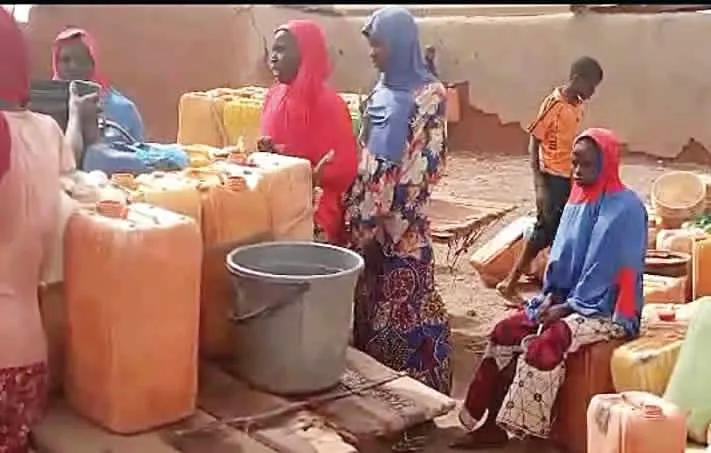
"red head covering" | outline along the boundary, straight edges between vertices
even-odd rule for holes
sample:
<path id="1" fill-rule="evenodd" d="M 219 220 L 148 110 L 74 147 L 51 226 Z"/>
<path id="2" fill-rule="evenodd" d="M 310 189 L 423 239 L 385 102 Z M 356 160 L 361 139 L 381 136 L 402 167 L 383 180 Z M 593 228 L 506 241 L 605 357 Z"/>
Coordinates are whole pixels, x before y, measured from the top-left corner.
<path id="1" fill-rule="evenodd" d="M 321 29 L 316 23 L 306 20 L 294 20 L 277 30 L 287 30 L 295 36 L 300 51 L 301 61 L 298 72 L 294 80 L 289 84 L 278 83 L 272 87 L 267 95 L 262 116 L 261 125 L 263 134 L 272 138 L 279 143 L 288 146 L 290 141 L 298 141 L 300 146 L 315 131 L 311 129 L 310 124 L 318 123 L 319 118 L 311 118 L 319 113 L 315 111 L 314 106 L 319 103 L 323 95 L 324 90 L 330 90 L 326 85 L 326 81 L 330 73 L 330 64 L 325 39 Z"/>
<path id="2" fill-rule="evenodd" d="M 80 28 L 70 27 L 59 33 L 55 39 L 52 51 L 53 80 L 59 80 L 59 60 L 61 47 L 65 42 L 76 39 L 82 42 L 86 47 L 94 63 L 94 67 L 93 72 L 90 77 L 90 80 L 100 85 L 103 91 L 108 88 L 108 81 L 100 71 L 97 56 L 96 45 L 94 40 L 88 32 Z"/>
<path id="3" fill-rule="evenodd" d="M 585 138 L 592 139 L 597 145 L 601 153 L 600 157 L 601 167 L 597 179 L 593 185 L 586 187 L 574 183 L 571 192 L 569 201 L 573 203 L 583 203 L 597 201 L 602 194 L 618 192 L 626 188 L 621 181 L 619 173 L 620 169 L 620 151 L 621 145 L 619 140 L 613 132 L 607 129 L 601 128 L 591 128 L 586 130 L 576 138 L 576 143 L 580 140 Z"/>
<path id="4" fill-rule="evenodd" d="M 343 212 L 341 206 L 341 196 L 353 181 L 357 169 L 356 144 L 349 112 L 345 102 L 326 82 L 331 70 L 324 33 L 318 24 L 307 20 L 293 20 L 277 30 L 287 30 L 295 36 L 300 51 L 301 61 L 297 75 L 291 84 L 276 83 L 267 93 L 261 119 L 262 135 L 271 137 L 275 144 L 283 145 L 286 154 L 307 159 L 314 165 L 331 150 L 335 151 L 333 159 L 323 168 L 322 179 L 323 196 L 315 216 L 316 222 L 324 229 L 329 239 L 337 243 L 342 232 Z"/>
<path id="5" fill-rule="evenodd" d="M 0 61 L 3 68 L 0 72 L 0 100 L 7 104 L 15 106 L 25 106 L 29 100 L 30 86 L 29 63 L 26 41 L 21 30 L 10 13 L 4 8 L 0 6 Z M 9 125 L 4 114 L 0 112 L 0 178 L 9 170 L 12 146 Z"/>

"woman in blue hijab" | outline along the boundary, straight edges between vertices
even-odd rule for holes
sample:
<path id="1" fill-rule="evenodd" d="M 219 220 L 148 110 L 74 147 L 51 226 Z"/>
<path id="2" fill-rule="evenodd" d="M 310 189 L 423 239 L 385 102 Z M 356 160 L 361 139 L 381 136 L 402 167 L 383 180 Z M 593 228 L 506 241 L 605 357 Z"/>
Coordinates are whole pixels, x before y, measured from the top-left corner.
<path id="1" fill-rule="evenodd" d="M 370 56 L 380 73 L 380 79 L 366 102 L 360 137 L 361 150 L 359 172 L 353 185 L 345 198 L 347 228 L 351 247 L 365 256 L 366 268 L 356 291 L 354 337 L 355 346 L 395 370 L 407 372 L 410 376 L 447 395 L 451 388 L 450 351 L 450 331 L 447 311 L 434 283 L 434 259 L 428 219 L 424 211 L 434 185 L 440 177 L 446 153 L 445 87 L 430 73 L 422 57 L 417 26 L 412 15 L 403 7 L 386 7 L 375 12 L 362 30 L 371 47 Z M 416 451 L 424 445 L 424 431 L 422 426 L 405 434 L 393 451 Z"/>
<path id="2" fill-rule="evenodd" d="M 593 128 L 585 131 L 576 139 L 573 150 L 573 186 L 553 243 L 541 293 L 528 302 L 524 309 L 498 322 L 491 331 L 487 347 L 470 384 L 458 418 L 468 432 L 452 447 L 471 450 L 502 448 L 511 437 L 545 439 L 550 436 L 558 392 L 565 379 L 567 357 L 588 345 L 613 339 L 638 336 L 643 302 L 643 277 L 647 240 L 647 213 L 639 196 L 620 181 L 620 140 L 608 129 Z"/>

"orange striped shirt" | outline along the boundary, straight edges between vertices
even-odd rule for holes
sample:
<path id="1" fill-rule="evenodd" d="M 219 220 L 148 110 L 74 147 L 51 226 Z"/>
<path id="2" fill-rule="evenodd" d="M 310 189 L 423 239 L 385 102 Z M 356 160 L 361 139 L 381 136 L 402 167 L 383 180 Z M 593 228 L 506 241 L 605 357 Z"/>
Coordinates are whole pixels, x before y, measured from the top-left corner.
<path id="1" fill-rule="evenodd" d="M 540 141 L 539 151 L 539 163 L 541 171 L 553 175 L 565 177 L 570 177 L 572 172 L 572 150 L 575 139 L 579 131 L 583 116 L 583 108 L 582 103 L 572 104 L 565 99 L 560 88 L 556 88 L 550 95 L 545 98 L 534 121 L 528 128 L 528 132 Z"/>

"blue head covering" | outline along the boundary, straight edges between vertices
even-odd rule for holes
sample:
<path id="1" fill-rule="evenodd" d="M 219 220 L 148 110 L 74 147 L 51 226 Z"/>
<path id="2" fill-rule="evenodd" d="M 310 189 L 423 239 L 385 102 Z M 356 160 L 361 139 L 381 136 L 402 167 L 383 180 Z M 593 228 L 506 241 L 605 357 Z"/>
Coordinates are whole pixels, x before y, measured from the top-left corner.
<path id="1" fill-rule="evenodd" d="M 405 150 L 408 137 L 410 119 L 415 109 L 413 92 L 426 84 L 436 81 L 435 77 L 429 72 L 423 58 L 420 46 L 418 29 L 412 14 L 404 7 L 387 7 L 377 11 L 371 16 L 363 29 L 364 34 L 379 41 L 388 51 L 388 62 L 372 94 L 366 110 L 369 121 L 369 135 L 367 139 L 368 150 L 376 156 L 399 163 Z"/>

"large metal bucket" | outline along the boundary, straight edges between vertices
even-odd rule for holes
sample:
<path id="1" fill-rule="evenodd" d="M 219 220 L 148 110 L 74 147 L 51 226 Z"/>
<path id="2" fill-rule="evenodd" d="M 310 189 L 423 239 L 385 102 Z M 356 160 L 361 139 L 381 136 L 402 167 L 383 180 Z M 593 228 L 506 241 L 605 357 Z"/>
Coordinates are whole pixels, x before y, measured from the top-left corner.
<path id="1" fill-rule="evenodd" d="M 305 394 L 319 392 L 337 385 L 344 371 L 347 346 L 351 324 L 355 285 L 364 265 L 363 259 L 353 251 L 326 244 L 303 242 L 269 242 L 237 248 L 226 256 L 226 264 L 236 291 L 231 318 L 237 333 L 236 355 L 237 371 L 243 378 L 256 387 L 278 394 Z"/>

